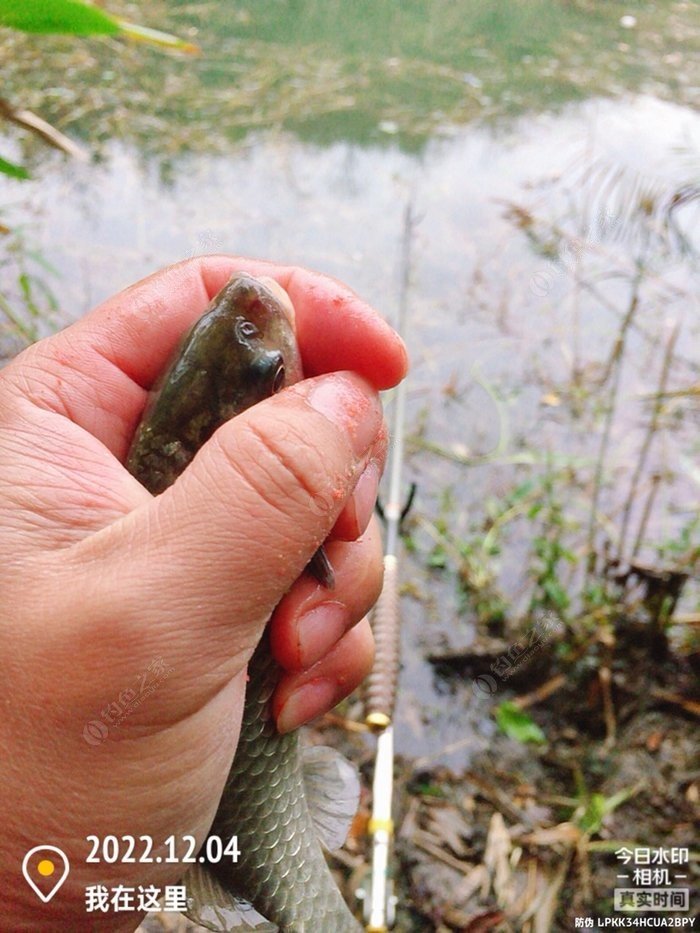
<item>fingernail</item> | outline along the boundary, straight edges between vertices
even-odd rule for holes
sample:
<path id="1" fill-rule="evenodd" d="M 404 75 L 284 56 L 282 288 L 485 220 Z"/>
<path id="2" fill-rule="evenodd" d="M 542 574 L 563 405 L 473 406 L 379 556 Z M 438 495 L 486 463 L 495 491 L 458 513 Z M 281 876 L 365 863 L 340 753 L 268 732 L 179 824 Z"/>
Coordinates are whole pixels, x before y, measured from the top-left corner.
<path id="1" fill-rule="evenodd" d="M 300 664 L 304 667 L 309 667 L 321 658 L 342 636 L 350 626 L 350 617 L 346 606 L 336 600 L 322 603 L 300 616 L 297 623 L 297 632 Z"/>
<path id="2" fill-rule="evenodd" d="M 380 478 L 380 469 L 376 461 L 372 460 L 366 467 L 359 479 L 352 494 L 351 501 L 355 511 L 355 518 L 357 525 L 357 534 L 361 536 L 367 528 L 373 513 L 377 497 Z"/>
<path id="3" fill-rule="evenodd" d="M 277 728 L 280 733 L 285 733 L 293 730 L 335 706 L 336 686 L 330 681 L 323 678 L 310 682 L 300 687 L 288 698 L 277 719 Z"/>
<path id="4" fill-rule="evenodd" d="M 348 434 L 356 456 L 361 457 L 370 447 L 377 435 L 382 423 L 381 407 L 376 394 L 363 379 L 354 373 L 331 373 L 319 380 L 308 396 L 309 404 Z"/>

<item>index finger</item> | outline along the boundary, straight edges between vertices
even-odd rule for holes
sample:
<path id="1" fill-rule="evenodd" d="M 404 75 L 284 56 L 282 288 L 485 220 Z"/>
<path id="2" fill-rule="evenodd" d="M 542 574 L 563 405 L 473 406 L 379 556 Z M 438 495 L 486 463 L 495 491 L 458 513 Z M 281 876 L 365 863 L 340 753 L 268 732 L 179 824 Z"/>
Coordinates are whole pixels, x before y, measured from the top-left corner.
<path id="1" fill-rule="evenodd" d="M 328 277 L 301 268 L 230 256 L 208 256 L 187 260 L 153 274 L 112 297 L 70 327 L 24 352 L 6 372 L 9 379 L 23 366 L 14 382 L 38 405 L 64 414 L 102 441 L 116 456 L 123 457 L 145 402 L 146 392 L 159 376 L 182 335 L 235 271 L 274 277 L 290 295 L 296 311 L 298 336 L 307 376 L 340 369 L 356 370 L 378 389 L 391 387 L 403 377 L 408 362 L 403 342 L 388 324 L 351 290 Z"/>

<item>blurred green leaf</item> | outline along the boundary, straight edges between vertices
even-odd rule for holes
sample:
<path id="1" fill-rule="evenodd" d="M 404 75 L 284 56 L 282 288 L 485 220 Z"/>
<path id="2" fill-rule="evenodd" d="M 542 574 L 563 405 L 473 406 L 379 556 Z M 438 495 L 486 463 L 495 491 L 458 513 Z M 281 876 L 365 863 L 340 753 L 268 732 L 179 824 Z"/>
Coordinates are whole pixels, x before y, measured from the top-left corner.
<path id="1" fill-rule="evenodd" d="M 0 25 L 26 32 L 48 34 L 59 33 L 77 35 L 125 35 L 134 40 L 190 53 L 199 51 L 197 46 L 168 33 L 131 23 L 111 15 L 83 0 L 0 0 Z"/>
<path id="2" fill-rule="evenodd" d="M 586 832 L 594 833 L 598 832 L 601 827 L 603 819 L 607 812 L 606 799 L 603 794 L 593 793 L 589 799 L 585 811 L 581 817 L 578 825 Z"/>
<path id="3" fill-rule="evenodd" d="M 532 742 L 541 744 L 546 742 L 546 737 L 538 725 L 532 720 L 530 716 L 513 703 L 505 700 L 496 710 L 495 716 L 497 724 L 506 735 L 522 743 Z"/>
<path id="4" fill-rule="evenodd" d="M 443 548 L 438 543 L 434 548 L 428 558 L 427 562 L 428 566 L 434 569 L 445 569 L 447 566 L 447 557 Z"/>
<path id="5" fill-rule="evenodd" d="M 445 798 L 446 796 L 445 792 L 438 784 L 421 782 L 416 785 L 414 793 L 435 798 Z"/>
<path id="6" fill-rule="evenodd" d="M 23 167 L 0 157 L 0 173 L 4 174 L 17 179 L 26 179 L 30 177 L 28 171 Z"/>
<path id="7" fill-rule="evenodd" d="M 580 828 L 591 835 L 600 831 L 604 818 L 632 796 L 638 790 L 638 786 L 626 788 L 609 797 L 599 793 L 592 793 L 588 799 L 585 810 L 577 822 Z"/>
<path id="8" fill-rule="evenodd" d="M 66 33 L 75 35 L 116 34 L 121 30 L 118 21 L 100 9 L 79 0 L 0 0 L 0 25 L 35 33 Z"/>

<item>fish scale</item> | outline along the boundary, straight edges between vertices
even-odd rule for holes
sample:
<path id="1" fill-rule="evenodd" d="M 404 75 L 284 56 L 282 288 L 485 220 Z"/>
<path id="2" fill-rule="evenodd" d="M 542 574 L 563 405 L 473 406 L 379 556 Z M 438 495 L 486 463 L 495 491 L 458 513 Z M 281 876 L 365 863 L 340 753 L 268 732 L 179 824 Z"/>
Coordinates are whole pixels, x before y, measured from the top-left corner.
<path id="1" fill-rule="evenodd" d="M 297 733 L 279 735 L 269 712 L 271 699 L 279 673 L 265 637 L 256 650 L 249 666 L 249 680 L 238 748 L 224 793 L 225 805 L 218 812 L 211 832 L 225 840 L 237 834 L 240 853 L 237 865 L 217 866 L 216 875 L 225 887 L 232 887 L 253 904 L 259 912 L 280 925 L 281 929 L 302 933 L 356 933 L 360 928 L 344 901 L 330 872 L 320 845 L 307 802 Z"/>

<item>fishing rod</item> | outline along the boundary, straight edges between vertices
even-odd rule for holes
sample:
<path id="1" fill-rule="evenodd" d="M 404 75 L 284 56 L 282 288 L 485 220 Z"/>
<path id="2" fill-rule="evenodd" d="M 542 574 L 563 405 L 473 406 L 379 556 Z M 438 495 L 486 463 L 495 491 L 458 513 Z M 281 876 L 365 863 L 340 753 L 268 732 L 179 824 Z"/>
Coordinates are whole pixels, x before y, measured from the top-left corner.
<path id="1" fill-rule="evenodd" d="M 372 613 L 372 626 L 375 642 L 375 662 L 367 682 L 365 723 L 377 736 L 373 783 L 372 810 L 367 832 L 371 842 L 371 866 L 368 881 L 360 894 L 363 901 L 366 933 L 384 933 L 394 925 L 396 901 L 391 877 L 390 862 L 393 838 L 392 804 L 393 788 L 393 720 L 399 670 L 400 614 L 398 583 L 398 563 L 401 522 L 411 504 L 415 487 L 411 489 L 406 505 L 402 507 L 401 482 L 404 453 L 406 382 L 405 378 L 397 388 L 392 422 L 388 500 L 383 509 L 386 530 L 383 589 Z M 410 276 L 411 241 L 415 221 L 409 200 L 404 217 L 401 280 L 396 330 L 403 336 L 407 311 Z"/>

